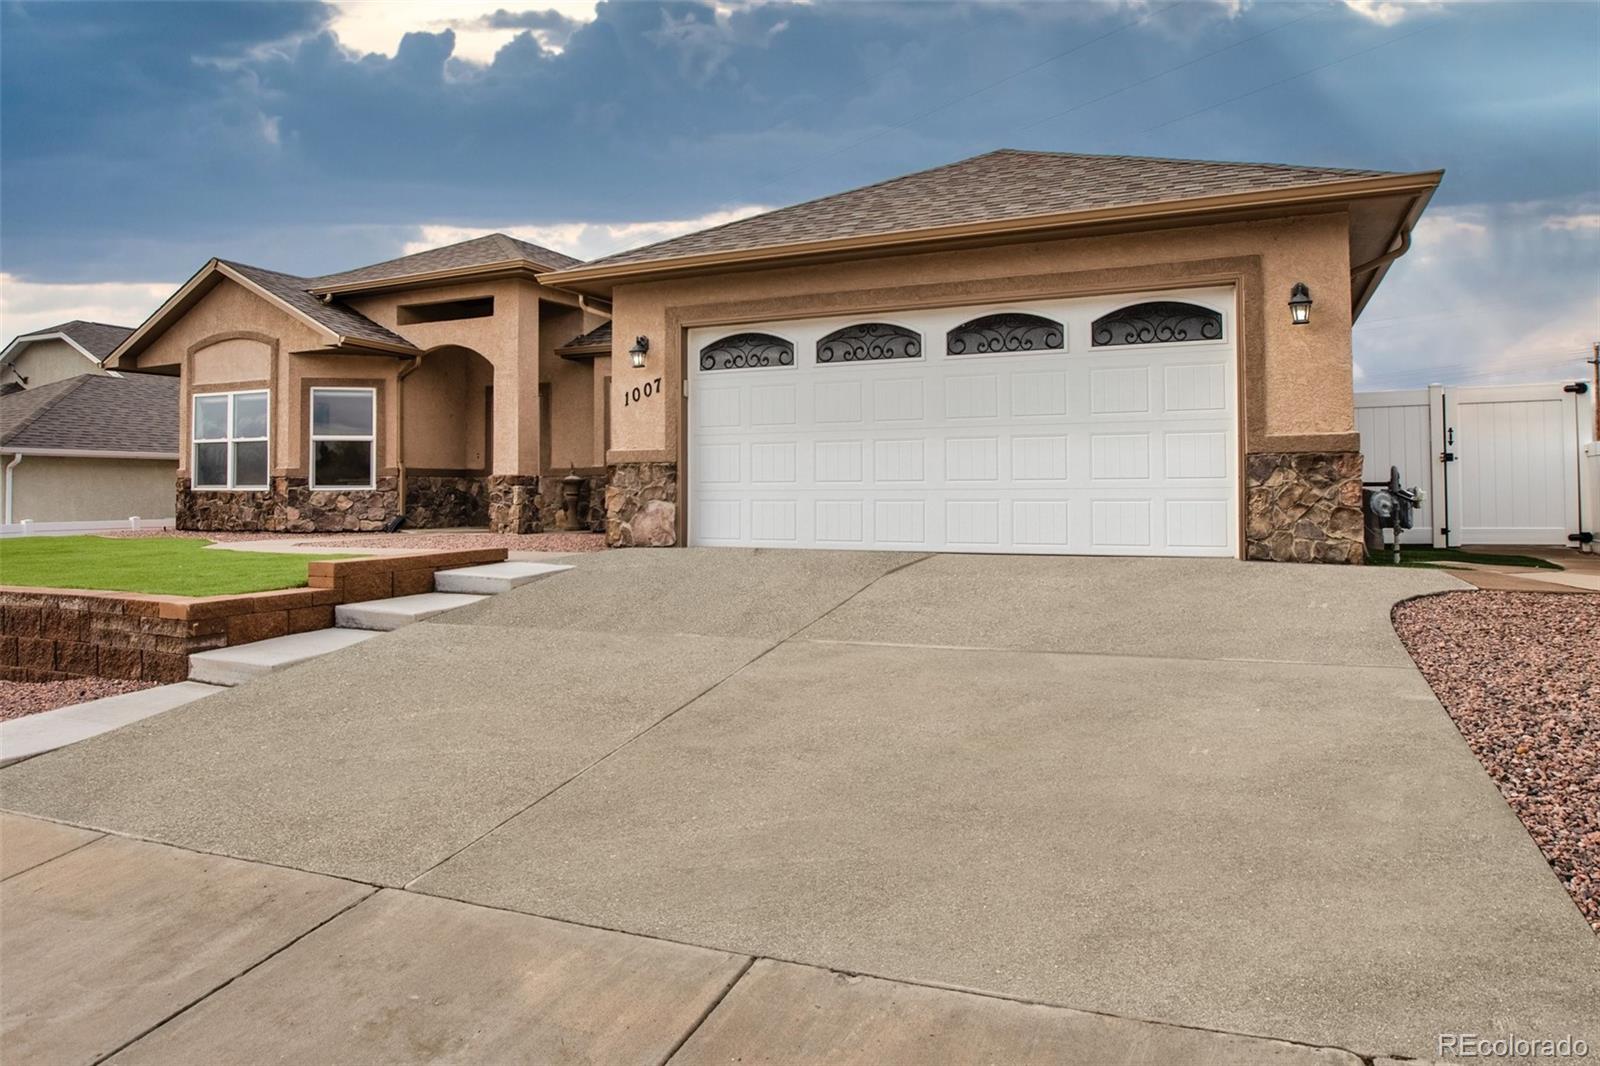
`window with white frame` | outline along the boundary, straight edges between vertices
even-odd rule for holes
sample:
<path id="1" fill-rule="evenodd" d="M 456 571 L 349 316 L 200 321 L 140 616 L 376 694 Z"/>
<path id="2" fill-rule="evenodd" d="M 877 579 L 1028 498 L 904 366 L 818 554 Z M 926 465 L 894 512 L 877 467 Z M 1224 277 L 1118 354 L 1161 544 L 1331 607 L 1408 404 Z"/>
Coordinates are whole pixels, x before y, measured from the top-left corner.
<path id="1" fill-rule="evenodd" d="M 370 388 L 312 388 L 311 393 L 311 483 L 315 489 L 371 488 L 375 486 L 376 457 L 375 438 L 375 390 Z"/>
<path id="2" fill-rule="evenodd" d="M 268 466 L 269 394 L 264 390 L 257 391 L 197 394 L 193 399 L 191 486 L 197 489 L 232 490 L 266 490 L 269 486 Z"/>

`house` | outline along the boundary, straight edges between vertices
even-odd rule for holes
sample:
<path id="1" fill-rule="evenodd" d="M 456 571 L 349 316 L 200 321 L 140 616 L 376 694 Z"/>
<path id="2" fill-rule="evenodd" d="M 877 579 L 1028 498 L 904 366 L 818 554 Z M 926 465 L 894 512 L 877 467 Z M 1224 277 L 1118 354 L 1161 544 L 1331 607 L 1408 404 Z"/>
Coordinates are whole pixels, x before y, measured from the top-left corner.
<path id="1" fill-rule="evenodd" d="M 48 384 L 87 373 L 105 373 L 102 363 L 133 330 L 128 327 L 75 320 L 15 337 L 0 354 L 0 394 Z"/>
<path id="2" fill-rule="evenodd" d="M 1302 561 L 1361 562 L 1360 455 L 1354 419 L 1350 328 L 1408 239 L 1442 175 L 1002 150 L 584 263 L 499 235 L 324 278 L 298 278 L 213 260 L 116 351 L 117 368 L 181 374 L 185 388 L 179 519 L 198 528 L 365 528 L 404 505 L 415 524 L 460 522 L 485 514 L 496 529 L 534 530 L 570 520 L 551 480 L 580 477 L 584 520 L 603 514 L 609 543 L 1154 555 L 1212 555 Z"/>
<path id="3" fill-rule="evenodd" d="M 172 518 L 174 504 L 172 488 L 178 465 L 178 380 L 162 377 L 84 373 L 0 396 L 0 465 L 4 478 L 4 523 L 83 523 Z"/>

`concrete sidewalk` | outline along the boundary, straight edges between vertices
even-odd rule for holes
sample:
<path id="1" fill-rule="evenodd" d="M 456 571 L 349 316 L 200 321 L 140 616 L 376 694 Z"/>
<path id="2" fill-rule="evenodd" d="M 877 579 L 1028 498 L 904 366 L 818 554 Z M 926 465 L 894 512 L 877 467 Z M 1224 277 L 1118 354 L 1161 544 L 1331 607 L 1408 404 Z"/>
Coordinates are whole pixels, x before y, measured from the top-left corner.
<path id="1" fill-rule="evenodd" d="M 1361 1066 L 1348 1051 L 1175 1027 L 849 975 L 360 885 L 356 883 L 5 816 L 0 822 L 0 861 L 15 869 L 0 885 L 0 954 L 29 980 L 10 983 L 0 1001 L 0 1046 L 9 1062 L 177 1064 L 364 1062 L 666 1062 L 681 1064 L 817 1061 L 859 1064 L 924 1061 L 1060 1064 L 1269 1063 L 1285 1066 Z"/>
<path id="2" fill-rule="evenodd" d="M 1406 656 L 1387 619 L 1398 599 L 1464 587 L 1443 571 L 1296 567 L 1209 560 L 1087 559 L 686 550 L 572 556 L 573 570 L 0 772 L 0 807 L 48 819 L 348 881 L 683 944 L 708 951 L 1210 1031 L 1247 1033 L 1372 1054 L 1432 1055 L 1439 1032 L 1577 1035 L 1600 1047 L 1600 947 Z"/>

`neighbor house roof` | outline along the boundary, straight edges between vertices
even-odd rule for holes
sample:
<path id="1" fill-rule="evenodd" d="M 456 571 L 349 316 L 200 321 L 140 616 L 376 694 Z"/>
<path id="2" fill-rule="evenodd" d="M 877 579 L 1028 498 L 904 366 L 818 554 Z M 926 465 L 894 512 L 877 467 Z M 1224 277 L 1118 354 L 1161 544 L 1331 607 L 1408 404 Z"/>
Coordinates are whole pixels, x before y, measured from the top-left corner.
<path id="1" fill-rule="evenodd" d="M 0 355 L 0 361 L 8 361 L 25 345 L 37 341 L 56 339 L 65 340 L 85 356 L 97 363 L 102 362 L 134 330 L 130 327 L 79 320 L 78 319 L 19 335 L 11 340 Z"/>
<path id="2" fill-rule="evenodd" d="M 612 340 L 612 324 L 609 320 L 563 344 L 556 349 L 557 353 L 574 352 L 610 352 Z"/>
<path id="3" fill-rule="evenodd" d="M 179 379 L 146 375 L 116 376 L 85 374 L 0 397 L 0 450 L 9 453 L 112 453 L 126 457 L 177 458 Z"/>
<path id="4" fill-rule="evenodd" d="M 455 273 L 480 268 L 524 264 L 538 270 L 557 270 L 579 265 L 582 261 L 547 248 L 500 233 L 493 233 L 479 238 L 313 279 L 310 288 L 316 292 L 348 291 L 394 280 Z"/>
<path id="5" fill-rule="evenodd" d="M 1028 151 L 1004 149 L 622 252 L 540 277 L 551 285 L 603 293 L 613 281 L 742 263 L 766 262 L 896 245 L 908 250 L 959 239 L 1006 234 L 1039 234 L 1066 227 L 1323 201 L 1334 202 L 1358 196 L 1415 196 L 1436 186 L 1440 173 L 1406 174 L 1372 170 Z M 1398 237 L 1394 227 L 1384 236 Z"/>

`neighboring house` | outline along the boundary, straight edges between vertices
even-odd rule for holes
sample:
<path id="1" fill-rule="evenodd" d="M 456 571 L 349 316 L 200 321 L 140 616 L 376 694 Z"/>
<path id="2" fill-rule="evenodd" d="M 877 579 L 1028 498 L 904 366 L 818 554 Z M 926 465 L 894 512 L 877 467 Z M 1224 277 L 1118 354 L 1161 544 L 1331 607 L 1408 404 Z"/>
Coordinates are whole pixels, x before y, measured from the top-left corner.
<path id="1" fill-rule="evenodd" d="M 365 528 L 394 513 L 401 498 L 416 525 L 486 519 L 501 530 L 548 529 L 560 516 L 556 481 L 573 469 L 585 480 L 585 518 L 596 517 L 602 485 L 610 543 L 1220 556 L 1359 563 L 1361 456 L 1354 421 L 1350 331 L 1425 207 L 1441 175 L 1002 150 L 585 263 L 499 235 L 324 278 L 297 278 L 214 260 L 122 345 L 109 365 L 184 377 L 180 522 L 198 528 Z"/>
<path id="2" fill-rule="evenodd" d="M 14 338 L 0 354 L 0 395 L 26 388 L 34 388 L 87 373 L 105 373 L 102 363 L 133 330 L 129 327 L 74 320 Z"/>
<path id="3" fill-rule="evenodd" d="M 88 373 L 0 396 L 0 466 L 4 472 L 4 522 L 71 523 L 124 520 L 130 517 L 157 519 L 173 517 L 173 489 L 178 457 L 178 382 L 169 378 L 107 375 Z"/>

